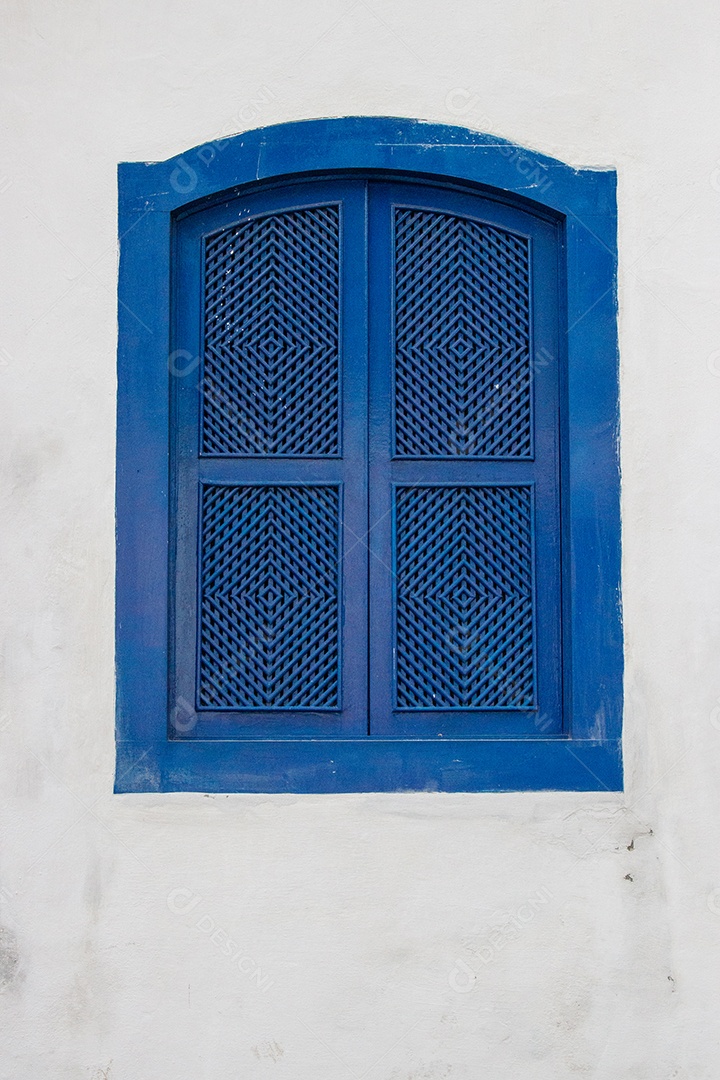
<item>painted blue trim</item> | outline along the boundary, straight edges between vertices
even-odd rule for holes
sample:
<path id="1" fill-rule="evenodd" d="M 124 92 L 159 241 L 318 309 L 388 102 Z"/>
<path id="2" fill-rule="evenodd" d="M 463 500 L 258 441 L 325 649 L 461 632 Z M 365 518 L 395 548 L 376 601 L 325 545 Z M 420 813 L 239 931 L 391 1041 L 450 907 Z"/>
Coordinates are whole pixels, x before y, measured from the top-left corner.
<path id="1" fill-rule="evenodd" d="M 123 163 L 119 168 L 120 216 L 117 521 L 117 791 L 282 791 L 305 792 L 417 790 L 620 790 L 623 656 L 620 586 L 620 523 L 618 443 L 618 370 L 616 288 L 616 179 L 614 171 L 579 170 L 494 137 L 460 128 L 401 119 L 357 117 L 279 125 L 201 146 L 162 163 Z M 566 609 L 565 710 L 572 721 L 565 737 L 512 739 L 168 739 L 169 510 L 168 438 L 171 424 L 168 370 L 172 320 L 170 284 L 175 221 L 200 208 L 298 176 L 361 175 L 370 172 L 390 180 L 400 177 L 465 188 L 557 222 L 564 236 L 560 271 L 567 283 L 565 316 L 568 413 L 563 473 Z"/>
<path id="2" fill-rule="evenodd" d="M 118 743 L 116 791 L 121 792 L 177 791 L 329 793 L 403 791 L 510 791 L 535 790 L 616 791 L 622 770 L 620 741 L 532 740 L 309 740 L 258 740 L 148 743 L 143 741 Z"/>

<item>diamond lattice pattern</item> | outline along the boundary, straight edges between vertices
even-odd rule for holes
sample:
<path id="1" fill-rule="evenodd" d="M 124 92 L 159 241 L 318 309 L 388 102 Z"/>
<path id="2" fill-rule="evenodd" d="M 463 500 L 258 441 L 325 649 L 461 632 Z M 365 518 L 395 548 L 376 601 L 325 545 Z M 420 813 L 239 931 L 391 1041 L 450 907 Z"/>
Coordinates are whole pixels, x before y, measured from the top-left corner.
<path id="1" fill-rule="evenodd" d="M 399 456 L 481 457 L 526 458 L 532 456 L 529 255 L 528 240 L 498 228 L 450 214 L 403 208 L 395 210 L 395 329 L 396 451 Z"/>
<path id="2" fill-rule="evenodd" d="M 399 488 L 396 495 L 396 589 L 397 707 L 402 708 L 531 708 L 534 703 L 534 675 L 531 488 L 527 485 L 499 486 L 419 486 Z"/>
<path id="3" fill-rule="evenodd" d="M 216 234 L 206 243 L 202 445 L 203 453 L 214 455 L 336 455 L 339 451 L 339 212 L 336 205 L 265 215 Z"/>
<path id="4" fill-rule="evenodd" d="M 339 616 L 338 604 L 339 492 L 336 485 L 239 486 L 208 484 L 202 489 L 202 539 L 199 688 L 200 706 L 221 709 L 273 708 L 334 708 L 338 706 Z"/>

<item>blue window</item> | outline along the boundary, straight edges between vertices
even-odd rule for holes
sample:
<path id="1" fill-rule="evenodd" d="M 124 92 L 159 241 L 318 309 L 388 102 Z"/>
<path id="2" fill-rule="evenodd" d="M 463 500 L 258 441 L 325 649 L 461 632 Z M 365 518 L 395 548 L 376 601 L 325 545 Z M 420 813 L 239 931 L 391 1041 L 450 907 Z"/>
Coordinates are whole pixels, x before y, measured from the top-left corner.
<path id="1" fill-rule="evenodd" d="M 293 791 L 615 789 L 621 786 L 622 647 L 619 590 L 614 175 L 579 172 L 470 132 L 404 121 L 355 119 L 278 126 L 200 148 L 168 163 L 121 166 L 117 616 L 118 728 L 117 790 Z"/>

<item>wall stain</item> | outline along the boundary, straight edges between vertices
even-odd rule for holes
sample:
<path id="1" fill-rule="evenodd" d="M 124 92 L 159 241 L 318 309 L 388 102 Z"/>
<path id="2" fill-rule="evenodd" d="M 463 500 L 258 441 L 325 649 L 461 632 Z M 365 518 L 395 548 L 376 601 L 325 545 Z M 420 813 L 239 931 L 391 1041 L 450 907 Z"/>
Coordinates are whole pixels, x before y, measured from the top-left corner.
<path id="1" fill-rule="evenodd" d="M 650 828 L 646 831 L 640 832 L 632 838 L 629 845 L 627 845 L 627 850 L 632 852 L 635 848 L 635 842 L 639 839 L 644 836 L 648 836 L 652 837 L 654 833 L 652 828 Z"/>
<path id="2" fill-rule="evenodd" d="M 267 1040 L 259 1043 L 251 1048 L 254 1054 L 258 1060 L 270 1060 L 276 1063 L 283 1057 L 285 1052 L 283 1047 L 276 1041 Z"/>
<path id="3" fill-rule="evenodd" d="M 99 1068 L 93 1073 L 92 1080 L 111 1080 L 111 1078 L 113 1061 L 112 1058 L 105 1068 Z"/>
<path id="4" fill-rule="evenodd" d="M 5 990 L 16 978 L 19 961 L 19 953 L 16 935 L 13 931 L 5 927 L 0 927 L 0 991 Z"/>

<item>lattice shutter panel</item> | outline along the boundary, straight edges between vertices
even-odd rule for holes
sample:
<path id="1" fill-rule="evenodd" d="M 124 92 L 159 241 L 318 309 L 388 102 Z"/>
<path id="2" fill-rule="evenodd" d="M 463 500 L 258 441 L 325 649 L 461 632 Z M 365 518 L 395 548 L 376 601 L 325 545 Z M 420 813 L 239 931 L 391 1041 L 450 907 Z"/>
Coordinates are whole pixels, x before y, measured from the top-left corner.
<path id="1" fill-rule="evenodd" d="M 202 490 L 200 601 L 199 699 L 201 707 L 224 709 L 276 708 L 336 708 L 339 696 L 339 488 L 335 485 L 233 485 L 205 484 Z"/>
<path id="2" fill-rule="evenodd" d="M 425 457 L 433 456 L 523 459 L 532 457 L 529 253 L 528 241 L 496 227 L 446 213 L 401 208 L 395 210 L 395 427 L 396 453 L 400 456 Z"/>
<path id="3" fill-rule="evenodd" d="M 396 640 L 397 670 L 396 703 L 398 708 L 532 708 L 534 699 L 532 500 L 530 485 L 464 486 L 402 486 L 396 492 Z"/>
<path id="4" fill-rule="evenodd" d="M 339 453 L 339 211 L 333 205 L 261 216 L 214 235 L 205 246 L 205 343 L 203 385 L 202 452 L 213 455 L 335 455 Z"/>

